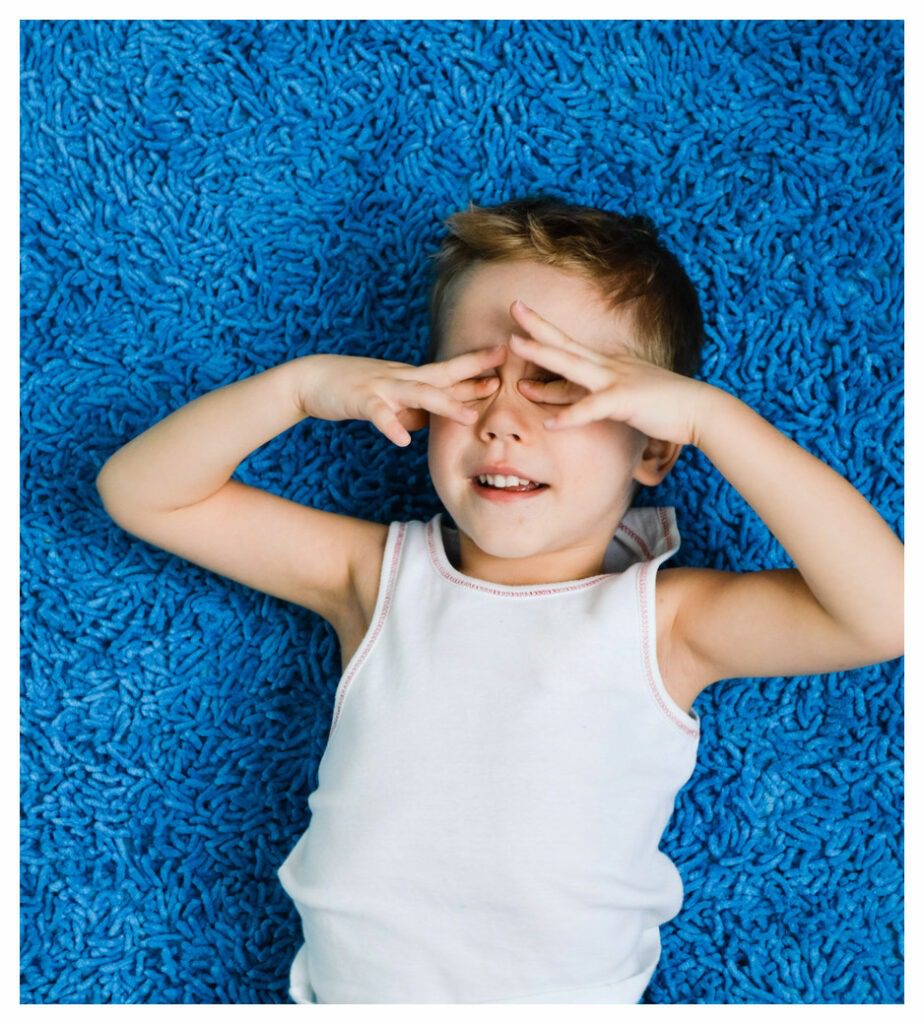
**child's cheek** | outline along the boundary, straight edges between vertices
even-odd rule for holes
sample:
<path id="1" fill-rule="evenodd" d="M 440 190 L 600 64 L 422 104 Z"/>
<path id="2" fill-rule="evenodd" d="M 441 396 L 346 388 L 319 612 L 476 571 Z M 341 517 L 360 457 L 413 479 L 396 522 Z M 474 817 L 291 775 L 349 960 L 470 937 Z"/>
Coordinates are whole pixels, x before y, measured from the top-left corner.
<path id="1" fill-rule="evenodd" d="M 429 420 L 429 439 L 431 447 L 437 443 L 442 443 L 447 436 L 451 436 L 453 426 L 460 430 L 464 429 L 462 425 L 446 417 L 431 413 Z"/>
<path id="2" fill-rule="evenodd" d="M 428 458 L 433 462 L 443 461 L 450 457 L 452 451 L 466 434 L 469 428 L 448 418 L 431 414 L 428 435 Z"/>

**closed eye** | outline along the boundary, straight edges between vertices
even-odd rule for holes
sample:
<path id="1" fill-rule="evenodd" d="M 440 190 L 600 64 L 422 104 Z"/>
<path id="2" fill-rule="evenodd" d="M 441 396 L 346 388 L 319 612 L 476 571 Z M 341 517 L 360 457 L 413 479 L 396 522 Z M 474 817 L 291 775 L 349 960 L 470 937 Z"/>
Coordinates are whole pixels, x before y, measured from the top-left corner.
<path id="1" fill-rule="evenodd" d="M 522 379 L 537 383 L 544 384 L 566 379 L 561 376 L 547 373 L 536 377 Z M 490 374 L 472 378 L 471 380 L 476 381 L 490 379 L 497 375 Z M 467 400 L 466 404 L 473 402 L 477 402 L 482 399 L 477 398 Z M 544 403 L 536 401 L 536 404 L 554 404 L 552 403 Z"/>
<path id="2" fill-rule="evenodd" d="M 523 378 L 524 380 L 528 380 L 540 383 L 547 383 L 565 379 L 561 375 L 547 374 L 531 378 Z M 490 374 L 472 378 L 470 379 L 476 381 L 490 379 L 494 376 Z"/>

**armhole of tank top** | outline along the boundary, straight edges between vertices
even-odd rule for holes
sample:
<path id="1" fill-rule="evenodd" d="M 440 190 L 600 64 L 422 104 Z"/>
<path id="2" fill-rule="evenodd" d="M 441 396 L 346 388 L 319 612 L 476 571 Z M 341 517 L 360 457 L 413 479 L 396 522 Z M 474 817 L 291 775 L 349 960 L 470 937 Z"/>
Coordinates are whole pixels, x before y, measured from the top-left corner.
<path id="1" fill-rule="evenodd" d="M 640 564 L 637 568 L 637 590 L 640 627 L 642 668 L 647 690 L 666 720 L 670 721 L 675 729 L 693 739 L 698 739 L 700 728 L 700 719 L 694 708 L 689 714 L 677 704 L 667 690 L 658 664 L 657 649 L 656 590 L 658 566 L 673 552 L 666 552 L 654 559 Z"/>
<path id="2" fill-rule="evenodd" d="M 347 692 L 360 669 L 374 647 L 386 620 L 393 596 L 401 554 L 409 527 L 408 523 L 395 521 L 389 524 L 388 533 L 384 549 L 375 607 L 365 634 L 357 647 L 338 684 L 334 699 L 334 708 L 328 740 L 333 733 L 341 715 Z"/>

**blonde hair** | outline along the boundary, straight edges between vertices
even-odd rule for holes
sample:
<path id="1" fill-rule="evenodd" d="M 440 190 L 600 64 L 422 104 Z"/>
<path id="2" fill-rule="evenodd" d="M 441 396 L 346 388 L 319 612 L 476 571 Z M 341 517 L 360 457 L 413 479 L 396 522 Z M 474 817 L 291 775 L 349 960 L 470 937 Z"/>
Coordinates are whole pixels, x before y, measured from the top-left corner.
<path id="1" fill-rule="evenodd" d="M 677 258 L 660 242 L 654 223 L 645 215 L 626 216 L 602 209 L 572 204 L 545 192 L 487 207 L 470 203 L 468 209 L 455 212 L 444 221 L 448 231 L 435 254 L 428 299 L 430 339 L 426 362 L 435 362 L 453 304 L 468 271 L 482 263 L 531 260 L 576 273 L 597 287 L 608 309 L 632 302 L 639 356 L 672 371 L 692 377 L 699 369 L 704 338 L 703 318 L 695 289 Z"/>

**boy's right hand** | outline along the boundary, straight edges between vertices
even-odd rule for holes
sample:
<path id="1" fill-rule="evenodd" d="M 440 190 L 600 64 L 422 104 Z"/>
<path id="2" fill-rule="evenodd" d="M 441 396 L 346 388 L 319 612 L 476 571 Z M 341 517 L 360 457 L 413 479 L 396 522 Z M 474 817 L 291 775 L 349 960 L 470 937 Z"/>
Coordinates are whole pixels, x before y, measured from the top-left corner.
<path id="1" fill-rule="evenodd" d="M 472 380 L 476 374 L 502 363 L 506 358 L 506 346 L 477 350 L 442 361 L 419 366 L 374 358 L 323 353 L 313 354 L 299 361 L 300 368 L 295 382 L 297 403 L 306 416 L 330 420 L 361 419 L 370 421 L 390 440 L 400 446 L 407 446 L 411 440 L 409 432 L 428 426 L 431 411 L 469 426 L 477 420 L 477 413 L 462 403 L 488 396 L 500 383 L 496 376 Z"/>

